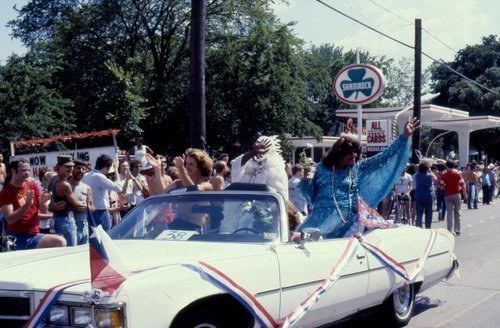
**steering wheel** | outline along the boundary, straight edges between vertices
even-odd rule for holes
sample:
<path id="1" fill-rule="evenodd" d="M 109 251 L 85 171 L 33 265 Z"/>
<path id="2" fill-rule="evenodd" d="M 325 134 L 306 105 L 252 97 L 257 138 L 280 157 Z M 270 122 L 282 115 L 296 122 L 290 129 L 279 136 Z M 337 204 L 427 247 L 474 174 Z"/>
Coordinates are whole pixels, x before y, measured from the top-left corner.
<path id="1" fill-rule="evenodd" d="M 257 231 L 251 228 L 245 227 L 241 227 L 243 228 L 239 228 L 232 232 L 234 233 L 231 234 L 235 234 L 242 231 L 248 231 L 253 233 L 256 234 L 260 235 L 261 234 Z"/>

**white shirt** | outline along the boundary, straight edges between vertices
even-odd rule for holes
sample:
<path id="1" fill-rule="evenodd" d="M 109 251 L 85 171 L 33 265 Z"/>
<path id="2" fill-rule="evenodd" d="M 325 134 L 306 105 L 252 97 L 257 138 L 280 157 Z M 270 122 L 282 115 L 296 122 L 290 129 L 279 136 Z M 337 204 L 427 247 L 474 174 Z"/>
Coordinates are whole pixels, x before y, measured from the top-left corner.
<path id="1" fill-rule="evenodd" d="M 79 202 L 83 201 L 87 201 L 88 194 L 87 193 L 89 186 L 81 181 L 76 185 L 71 184 L 72 190 L 73 190 L 73 194 Z M 74 215 L 76 220 L 79 221 L 83 221 L 87 220 L 87 212 L 74 211 Z"/>
<path id="2" fill-rule="evenodd" d="M 110 207 L 109 200 L 109 191 L 115 191 L 120 194 L 122 188 L 119 183 L 115 183 L 109 179 L 102 173 L 98 170 L 94 169 L 84 175 L 82 182 L 86 183 L 90 187 L 92 191 L 93 201 L 96 210 L 105 210 Z"/>
<path id="3" fill-rule="evenodd" d="M 410 184 L 412 183 L 412 179 L 411 175 L 405 172 L 404 175 L 400 176 L 396 182 L 395 185 L 395 189 L 397 193 L 409 193 L 410 189 Z"/>

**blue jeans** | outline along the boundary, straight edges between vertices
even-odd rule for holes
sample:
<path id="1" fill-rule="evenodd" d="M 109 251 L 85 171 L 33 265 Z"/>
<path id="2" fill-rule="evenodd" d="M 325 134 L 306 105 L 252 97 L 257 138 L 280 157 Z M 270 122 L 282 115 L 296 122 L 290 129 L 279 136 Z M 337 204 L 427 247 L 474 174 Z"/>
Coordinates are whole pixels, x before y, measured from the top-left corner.
<path id="1" fill-rule="evenodd" d="M 478 207 L 478 189 L 476 184 L 474 183 L 468 183 L 468 198 L 467 202 L 468 206 L 468 210 L 472 208 L 471 203 L 472 201 L 474 209 L 477 209 Z"/>
<path id="2" fill-rule="evenodd" d="M 446 204 L 444 200 L 444 190 L 440 189 L 437 189 L 436 195 L 436 199 L 437 205 L 436 203 L 438 213 L 441 213 L 443 219 L 443 221 L 445 216 L 446 210 Z"/>
<path id="3" fill-rule="evenodd" d="M 89 241 L 89 232 L 88 221 L 86 220 L 78 220 L 77 222 L 76 220 L 77 234 L 77 244 L 80 245 L 87 244 Z"/>
<path id="4" fill-rule="evenodd" d="M 62 217 L 55 217 L 53 218 L 55 233 L 63 236 L 66 240 L 68 246 L 77 246 L 77 240 L 76 225 L 74 217 L 73 218 L 71 213 L 71 215 Z"/>
<path id="5" fill-rule="evenodd" d="M 42 239 L 44 235 L 44 234 L 40 233 L 36 235 L 29 234 L 25 233 L 20 233 L 8 232 L 7 235 L 12 236 L 16 238 L 16 242 L 15 245 L 17 250 L 34 249 Z"/>
<path id="6" fill-rule="evenodd" d="M 110 230 L 111 226 L 111 219 L 110 215 L 108 211 L 97 210 L 93 213 L 93 217 L 97 226 L 102 225 L 103 229 L 107 232 Z"/>
<path id="7" fill-rule="evenodd" d="M 495 183 L 491 183 L 490 187 L 489 188 L 489 202 L 492 202 L 494 194 L 495 188 Z"/>
<path id="8" fill-rule="evenodd" d="M 429 229 L 431 228 L 432 218 L 432 205 L 433 203 L 432 198 L 428 198 L 430 199 L 417 199 L 416 202 L 416 226 L 418 227 L 422 227 L 422 219 L 425 212 L 425 228 Z"/>

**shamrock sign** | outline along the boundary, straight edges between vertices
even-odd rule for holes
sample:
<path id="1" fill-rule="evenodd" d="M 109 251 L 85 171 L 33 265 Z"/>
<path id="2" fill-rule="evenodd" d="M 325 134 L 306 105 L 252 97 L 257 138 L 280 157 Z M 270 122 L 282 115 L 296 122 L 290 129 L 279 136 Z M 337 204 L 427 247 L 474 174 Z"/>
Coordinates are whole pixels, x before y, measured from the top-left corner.
<path id="1" fill-rule="evenodd" d="M 384 76 L 382 74 L 377 68 L 370 65 L 360 64 L 355 64 L 345 68 L 335 77 L 334 84 L 334 90 L 336 95 L 342 102 L 350 104 L 366 104 L 374 101 L 382 94 L 385 82 Z"/>
<path id="2" fill-rule="evenodd" d="M 345 98 L 349 98 L 353 94 L 355 94 L 355 99 L 358 99 L 358 95 L 360 92 L 364 95 L 367 96 L 371 95 L 373 89 L 374 79 L 372 78 L 368 78 L 364 79 L 366 72 L 366 68 L 360 68 L 358 69 L 352 69 L 347 72 L 348 76 L 350 80 L 345 80 L 340 83 L 341 84 L 342 92 Z"/>

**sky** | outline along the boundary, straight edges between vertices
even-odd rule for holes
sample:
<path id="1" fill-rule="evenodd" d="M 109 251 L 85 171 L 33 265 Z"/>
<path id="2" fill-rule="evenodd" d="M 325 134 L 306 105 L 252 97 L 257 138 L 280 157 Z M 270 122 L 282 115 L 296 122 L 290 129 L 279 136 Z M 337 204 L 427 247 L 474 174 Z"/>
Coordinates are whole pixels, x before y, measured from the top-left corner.
<path id="1" fill-rule="evenodd" d="M 416 18 L 422 19 L 422 28 L 431 33 L 422 32 L 422 51 L 436 59 L 452 61 L 458 51 L 468 45 L 480 44 L 482 37 L 492 34 L 500 36 L 500 1 L 495 0 L 350 0 L 321 0 L 329 5 L 384 33 L 413 47 L 415 34 L 414 23 Z M 294 29 L 297 36 L 305 41 L 306 45 L 318 45 L 327 43 L 342 47 L 347 50 L 360 48 L 374 55 L 397 59 L 404 57 L 414 58 L 414 51 L 380 35 L 337 13 L 315 0 L 288 0 L 289 5 L 282 5 L 280 0 L 275 0 L 274 9 L 282 23 L 296 22 Z M 10 20 L 16 18 L 15 5 L 20 9 L 29 0 L 0 0 L 0 64 L 5 64 L 6 59 L 13 53 L 22 55 L 26 50 L 18 40 L 11 40 L 10 31 L 5 25 Z M 423 67 L 429 65 L 431 61 L 423 57 Z"/>
<path id="2" fill-rule="evenodd" d="M 321 0 L 326 4 L 410 46 L 415 46 L 415 19 L 419 18 L 422 22 L 422 44 L 422 51 L 437 60 L 441 59 L 448 62 L 454 60 L 457 51 L 469 45 L 480 44 L 482 37 L 492 34 L 500 36 L 500 1 L 495 0 L 342 0 Z M 305 41 L 307 45 L 318 45 L 327 43 L 344 48 L 343 50 L 362 49 L 374 55 L 398 59 L 403 57 L 414 58 L 414 50 L 386 38 L 332 10 L 316 0 L 288 0 L 289 5 L 276 4 L 273 9 L 283 23 L 294 21 L 296 24 L 294 30 L 297 36 Z M 423 68 L 432 62 L 423 56 Z"/>
<path id="3" fill-rule="evenodd" d="M 29 1 L 27 0 L 0 0 L 0 64 L 4 65 L 8 57 L 13 53 L 20 55 L 24 54 L 26 52 L 26 48 L 22 44 L 20 41 L 11 38 L 11 29 L 5 26 L 8 21 L 16 18 L 17 14 L 13 7 L 15 4 L 19 9 Z"/>

